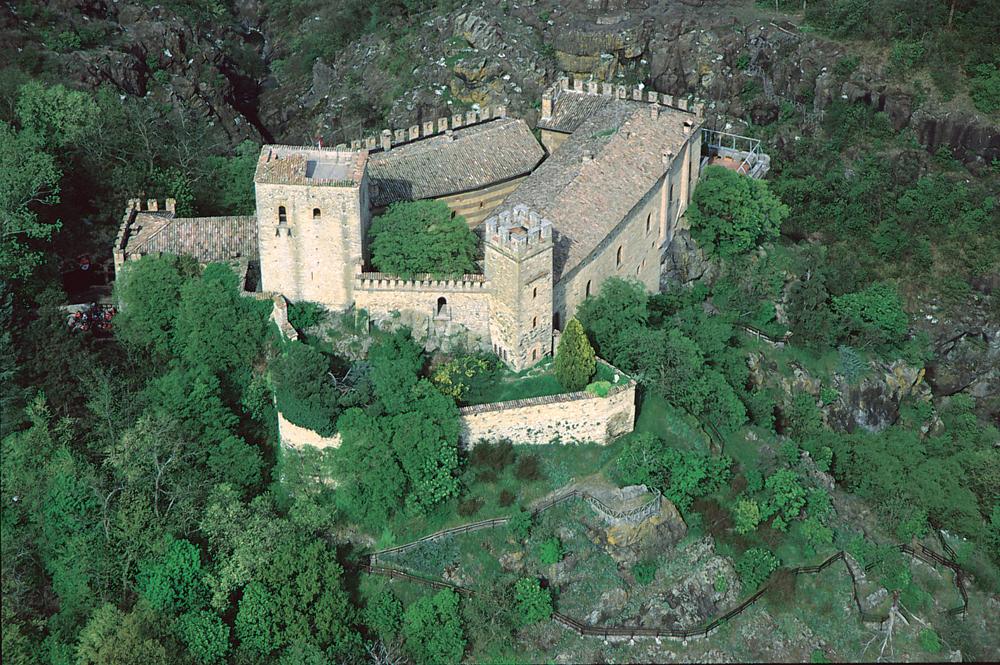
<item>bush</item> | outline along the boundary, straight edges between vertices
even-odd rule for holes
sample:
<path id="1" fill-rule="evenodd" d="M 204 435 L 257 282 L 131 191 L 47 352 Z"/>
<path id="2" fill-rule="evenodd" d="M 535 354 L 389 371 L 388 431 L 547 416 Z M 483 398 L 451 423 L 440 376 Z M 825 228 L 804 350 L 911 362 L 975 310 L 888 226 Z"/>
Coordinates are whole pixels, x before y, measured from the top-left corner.
<path id="1" fill-rule="evenodd" d="M 607 397 L 611 389 L 612 385 L 610 381 L 597 381 L 587 385 L 585 391 L 591 394 L 600 397 Z"/>
<path id="2" fill-rule="evenodd" d="M 574 318 L 569 320 L 560 339 L 554 365 L 555 376 L 564 389 L 571 392 L 579 391 L 586 387 L 596 370 L 595 354 L 579 321 Z"/>
<path id="3" fill-rule="evenodd" d="M 288 308 L 288 320 L 295 329 L 300 331 L 313 326 L 317 325 L 322 322 L 326 314 L 326 309 L 321 305 L 315 302 L 304 301 L 290 304 Z"/>
<path id="4" fill-rule="evenodd" d="M 745 592 L 752 592 L 759 588 L 780 565 L 780 561 L 773 553 L 766 549 L 757 547 L 747 550 L 736 563 L 736 570 L 743 584 Z"/>
<path id="5" fill-rule="evenodd" d="M 474 515 L 481 509 L 484 504 L 484 500 L 479 497 L 473 497 L 459 502 L 457 508 L 458 516 L 467 517 Z"/>
<path id="6" fill-rule="evenodd" d="M 507 507 L 513 504 L 516 498 L 516 495 L 508 490 L 504 489 L 500 493 L 498 501 L 501 507 Z"/>
<path id="7" fill-rule="evenodd" d="M 919 641 L 922 648 L 929 653 L 936 654 L 940 652 L 942 648 L 942 646 L 939 635 L 934 630 L 926 628 L 919 633 Z"/>
<path id="8" fill-rule="evenodd" d="M 515 585 L 516 601 L 518 609 L 518 619 L 521 626 L 527 626 L 548 619 L 553 611 L 551 594 L 550 590 L 541 588 L 540 582 L 536 579 L 522 578 Z"/>
<path id="9" fill-rule="evenodd" d="M 437 389 L 443 393 L 452 397 L 458 402 L 476 402 L 481 401 L 483 394 L 494 385 L 500 372 L 501 366 L 496 357 L 485 354 L 475 354 L 458 357 L 437 367 L 430 378 Z"/>
<path id="10" fill-rule="evenodd" d="M 529 481 L 536 481 L 542 479 L 543 476 L 540 462 L 537 456 L 532 454 L 519 455 L 517 464 L 515 468 L 515 477 L 520 480 Z"/>
<path id="11" fill-rule="evenodd" d="M 655 577 L 657 570 L 657 564 L 653 561 L 643 561 L 635 564 L 632 569 L 633 575 L 637 584 L 645 586 L 652 582 Z"/>
<path id="12" fill-rule="evenodd" d="M 485 468 L 499 472 L 514 462 L 515 455 L 513 446 L 508 440 L 495 443 L 484 443 L 476 445 L 469 454 L 468 462 L 472 466 Z"/>
<path id="13" fill-rule="evenodd" d="M 564 554 L 561 541 L 557 538 L 553 537 L 542 542 L 539 547 L 538 551 L 538 555 L 541 562 L 546 565 L 553 565 L 557 563 L 562 559 Z"/>
<path id="14" fill-rule="evenodd" d="M 367 603 L 362 614 L 363 621 L 380 639 L 386 642 L 393 640 L 398 635 L 401 625 L 403 610 L 401 603 L 388 588 L 384 588 L 375 594 Z"/>
<path id="15" fill-rule="evenodd" d="M 533 523 L 531 512 L 520 509 L 511 516 L 507 524 L 508 533 L 516 540 L 521 542 L 529 536 Z"/>
<path id="16" fill-rule="evenodd" d="M 980 64 L 973 69 L 973 76 L 969 82 L 970 90 L 970 95 L 976 108 L 985 113 L 994 113 L 1000 110 L 1000 71 L 995 64 Z"/>

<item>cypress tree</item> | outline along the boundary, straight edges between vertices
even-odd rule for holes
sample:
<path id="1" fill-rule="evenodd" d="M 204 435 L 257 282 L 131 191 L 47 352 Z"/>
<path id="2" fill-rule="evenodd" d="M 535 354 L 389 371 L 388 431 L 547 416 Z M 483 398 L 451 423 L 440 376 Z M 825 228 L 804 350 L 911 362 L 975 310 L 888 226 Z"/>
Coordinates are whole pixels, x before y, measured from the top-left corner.
<path id="1" fill-rule="evenodd" d="M 579 391 L 586 387 L 595 372 L 596 366 L 595 353 L 579 321 L 574 318 L 568 322 L 565 330 L 561 336 L 555 361 L 555 374 L 560 384 L 568 391 Z"/>

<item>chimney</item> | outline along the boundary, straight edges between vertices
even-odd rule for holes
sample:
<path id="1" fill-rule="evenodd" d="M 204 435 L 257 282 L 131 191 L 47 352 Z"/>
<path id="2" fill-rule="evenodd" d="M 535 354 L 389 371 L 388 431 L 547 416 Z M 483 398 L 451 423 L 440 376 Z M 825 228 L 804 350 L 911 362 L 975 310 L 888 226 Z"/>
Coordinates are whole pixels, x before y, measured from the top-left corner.
<path id="1" fill-rule="evenodd" d="M 450 129 L 446 129 L 444 133 L 447 140 L 449 141 L 453 141 L 454 139 L 454 135 L 453 130 Z"/>
<path id="2" fill-rule="evenodd" d="M 392 146 L 392 131 L 388 129 L 383 129 L 381 133 L 381 147 L 384 152 L 390 151 Z"/>
<path id="3" fill-rule="evenodd" d="M 553 98 L 551 92 L 546 92 L 542 94 L 541 109 L 541 116 L 544 120 L 552 117 L 553 109 Z"/>

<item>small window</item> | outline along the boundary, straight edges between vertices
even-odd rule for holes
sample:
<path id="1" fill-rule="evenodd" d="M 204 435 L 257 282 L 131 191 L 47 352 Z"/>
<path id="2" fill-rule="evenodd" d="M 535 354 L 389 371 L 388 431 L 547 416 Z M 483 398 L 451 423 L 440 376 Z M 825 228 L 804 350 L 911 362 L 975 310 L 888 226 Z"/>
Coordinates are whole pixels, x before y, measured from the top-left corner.
<path id="1" fill-rule="evenodd" d="M 537 317 L 533 317 L 532 322 L 532 329 L 535 329 L 537 326 Z"/>
<path id="2" fill-rule="evenodd" d="M 437 314 L 439 315 L 443 314 L 447 305 L 447 301 L 445 297 L 439 297 L 437 300 Z"/>
<path id="3" fill-rule="evenodd" d="M 561 330 L 560 321 L 560 314 L 558 311 L 553 314 L 553 329 L 557 330 Z"/>
<path id="4" fill-rule="evenodd" d="M 588 280 L 585 287 L 585 297 L 590 297 L 591 293 L 591 289 L 592 281 Z"/>
<path id="5" fill-rule="evenodd" d="M 531 354 L 531 358 L 533 362 L 536 361 L 537 357 L 537 350 L 535 349 L 533 349 Z"/>
<path id="6" fill-rule="evenodd" d="M 287 215 L 285 206 L 278 206 L 278 220 L 279 224 L 287 224 Z"/>
<path id="7" fill-rule="evenodd" d="M 617 250 L 616 257 L 616 267 L 620 267 L 622 263 L 622 254 L 623 250 L 621 245 Z"/>
<path id="8" fill-rule="evenodd" d="M 533 299 L 536 298 L 537 298 L 537 287 L 534 287 L 533 290 Z"/>
<path id="9" fill-rule="evenodd" d="M 671 183 L 668 190 L 668 200 L 672 203 L 674 199 L 673 194 L 673 183 Z"/>
<path id="10" fill-rule="evenodd" d="M 637 266 L 635 273 L 638 277 L 640 273 L 640 266 Z"/>
<path id="11" fill-rule="evenodd" d="M 650 212 L 647 216 L 645 230 L 647 234 L 650 232 L 651 224 L 651 214 Z"/>
<path id="12" fill-rule="evenodd" d="M 321 210 L 318 208 L 314 208 L 312 212 L 312 216 L 314 220 L 317 220 L 321 218 Z"/>

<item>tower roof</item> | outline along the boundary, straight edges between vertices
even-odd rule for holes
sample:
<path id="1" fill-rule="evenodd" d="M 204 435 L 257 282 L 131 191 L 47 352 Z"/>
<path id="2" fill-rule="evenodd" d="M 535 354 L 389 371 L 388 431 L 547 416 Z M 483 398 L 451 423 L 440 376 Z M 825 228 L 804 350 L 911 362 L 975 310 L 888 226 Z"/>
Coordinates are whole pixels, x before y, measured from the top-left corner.
<path id="1" fill-rule="evenodd" d="M 323 186 L 344 187 L 356 186 L 360 183 L 364 175 L 368 152 L 303 146 L 266 145 L 262 147 L 254 178 L 255 183 Z"/>

